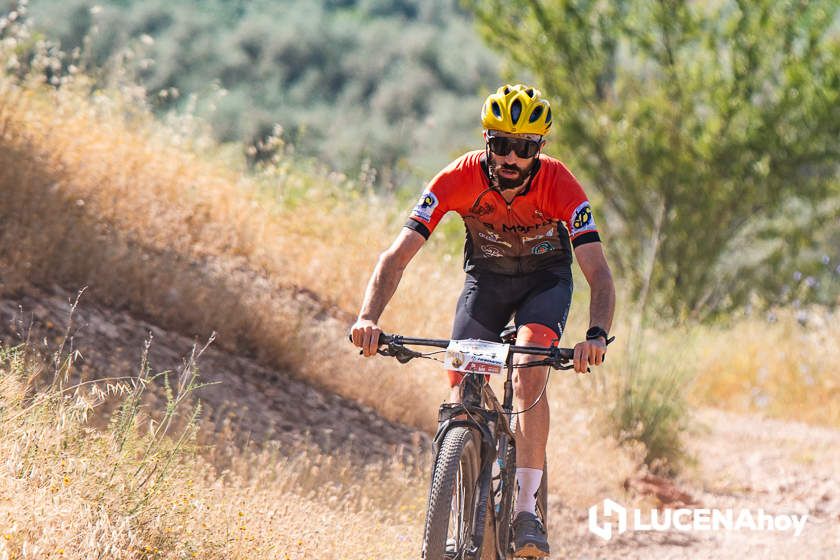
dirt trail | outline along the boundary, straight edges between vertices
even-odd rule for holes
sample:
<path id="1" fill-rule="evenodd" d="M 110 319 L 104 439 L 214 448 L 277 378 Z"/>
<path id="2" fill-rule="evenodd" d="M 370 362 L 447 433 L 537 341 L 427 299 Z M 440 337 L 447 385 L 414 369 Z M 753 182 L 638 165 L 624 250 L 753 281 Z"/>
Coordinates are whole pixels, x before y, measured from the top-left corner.
<path id="1" fill-rule="evenodd" d="M 198 361 L 202 381 L 220 383 L 201 388 L 198 395 L 205 407 L 205 417 L 214 424 L 231 423 L 233 431 L 252 441 L 277 440 L 284 444 L 297 443 L 316 446 L 325 452 L 343 451 L 362 462 L 401 456 L 408 459 L 426 454 L 431 441 L 426 434 L 383 419 L 373 410 L 328 392 L 313 387 L 281 371 L 265 367 L 248 358 L 221 351 L 211 345 Z M 149 362 L 153 372 L 181 369 L 196 342 L 200 346 L 207 341 L 195 341 L 121 312 L 98 306 L 83 295 L 73 316 L 72 331 L 73 347 L 82 354 L 76 365 L 83 377 L 90 379 L 135 374 L 138 370 L 145 342 L 152 335 Z M 7 344 L 16 344 L 26 337 L 45 354 L 52 353 L 64 335 L 75 295 L 57 290 L 53 295 L 30 288 L 26 292 L 0 299 L 0 339 Z M 161 391 L 149 393 L 148 403 L 153 405 L 163 397 Z"/>
<path id="2" fill-rule="evenodd" d="M 677 488 L 691 498 L 690 508 L 748 508 L 756 515 L 761 508 L 768 514 L 809 514 L 804 529 L 800 537 L 793 537 L 791 532 L 769 531 L 665 532 L 629 532 L 606 541 L 589 532 L 587 510 L 565 507 L 554 499 L 551 533 L 556 558 L 595 559 L 768 559 L 840 559 L 840 430 L 712 410 L 704 409 L 697 412 L 698 433 L 687 438 L 690 448 L 697 461 L 697 465 L 675 481 Z M 633 484 L 630 496 L 608 496 L 618 502 L 638 496 L 641 485 Z M 651 504 L 640 507 L 644 513 L 650 510 Z"/>

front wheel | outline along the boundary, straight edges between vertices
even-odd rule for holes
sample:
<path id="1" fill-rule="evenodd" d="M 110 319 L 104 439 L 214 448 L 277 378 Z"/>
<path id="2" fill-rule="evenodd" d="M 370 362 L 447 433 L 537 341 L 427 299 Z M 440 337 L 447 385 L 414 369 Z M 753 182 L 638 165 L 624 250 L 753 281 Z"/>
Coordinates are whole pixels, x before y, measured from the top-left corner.
<path id="1" fill-rule="evenodd" d="M 446 433 L 439 449 L 431 484 L 424 534 L 422 556 L 423 560 L 443 560 L 459 556 L 468 547 L 474 546 L 472 539 L 479 489 L 478 482 L 481 464 L 480 447 L 480 440 L 471 429 L 464 427 L 455 427 Z"/>

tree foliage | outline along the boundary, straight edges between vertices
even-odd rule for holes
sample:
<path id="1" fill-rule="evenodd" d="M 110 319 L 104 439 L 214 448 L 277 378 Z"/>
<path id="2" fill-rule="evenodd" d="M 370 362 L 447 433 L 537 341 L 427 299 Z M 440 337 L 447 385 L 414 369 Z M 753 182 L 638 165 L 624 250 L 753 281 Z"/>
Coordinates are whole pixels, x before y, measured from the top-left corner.
<path id="1" fill-rule="evenodd" d="M 831 0 L 723 0 L 719 2 L 552 0 L 493 0 L 470 3 L 489 42 L 507 55 L 512 70 L 530 72 L 555 105 L 555 151 L 603 195 L 601 224 L 607 227 L 611 258 L 642 302 L 655 302 L 658 309 L 674 316 L 704 316 L 745 302 L 758 295 L 771 302 L 790 278 L 778 268 L 797 259 L 803 248 L 813 247 L 813 231 L 827 223 L 836 225 L 838 207 L 831 197 L 838 184 L 840 150 L 840 39 L 837 26 L 840 4 Z M 825 256 L 836 263 L 840 248 Z"/>
<path id="2" fill-rule="evenodd" d="M 62 51 L 80 50 L 90 72 L 101 73 L 117 56 L 151 94 L 164 93 L 157 99 L 160 112 L 188 106 L 191 93 L 198 96 L 196 111 L 211 122 L 219 140 L 254 143 L 274 132 L 276 122 L 282 126 L 284 140 L 302 154 L 319 157 L 333 167 L 352 172 L 370 163 L 387 174 L 418 164 L 427 173 L 450 160 L 455 150 L 474 143 L 478 135 L 477 115 L 482 93 L 497 83 L 499 63 L 474 30 L 470 15 L 453 0 L 136 0 L 30 0 L 30 12 L 37 28 L 60 41 Z"/>

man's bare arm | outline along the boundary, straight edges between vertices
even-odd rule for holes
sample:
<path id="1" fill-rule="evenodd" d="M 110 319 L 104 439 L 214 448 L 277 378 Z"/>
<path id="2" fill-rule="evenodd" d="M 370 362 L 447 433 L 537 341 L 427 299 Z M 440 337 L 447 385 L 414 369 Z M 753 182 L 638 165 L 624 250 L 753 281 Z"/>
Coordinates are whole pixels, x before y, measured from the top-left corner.
<path id="1" fill-rule="evenodd" d="M 575 255 L 579 265 L 590 287 L 590 327 L 599 326 L 609 332 L 611 327 L 615 308 L 615 289 L 611 272 L 606 260 L 601 243 L 595 242 L 582 245 L 575 249 Z"/>
<path id="2" fill-rule="evenodd" d="M 425 242 L 425 238 L 417 232 L 404 227 L 391 246 L 381 254 L 366 289 L 362 305 L 356 322 L 352 328 L 351 334 L 355 345 L 361 347 L 365 356 L 373 356 L 376 352 L 378 340 L 381 331 L 377 324 L 382 313 L 394 294 L 400 282 L 403 272 L 408 264 Z"/>
<path id="3" fill-rule="evenodd" d="M 615 306 L 615 289 L 611 273 L 600 242 L 583 244 L 575 249 L 575 255 L 582 271 L 590 287 L 590 327 L 598 326 L 609 332 L 612 324 Z M 586 340 L 575 345 L 574 363 L 576 371 L 580 373 L 587 371 L 587 365 L 601 365 L 606 351 L 606 341 L 599 338 L 595 340 Z"/>

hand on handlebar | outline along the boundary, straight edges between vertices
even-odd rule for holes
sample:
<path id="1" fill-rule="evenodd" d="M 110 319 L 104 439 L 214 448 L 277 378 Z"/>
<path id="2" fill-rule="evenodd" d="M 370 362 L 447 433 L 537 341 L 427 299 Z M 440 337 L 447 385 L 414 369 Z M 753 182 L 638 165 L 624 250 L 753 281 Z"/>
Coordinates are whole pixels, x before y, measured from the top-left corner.
<path id="1" fill-rule="evenodd" d="M 574 349 L 574 370 L 578 373 L 585 373 L 589 371 L 588 366 L 593 365 L 597 366 L 603 363 L 607 347 L 606 343 L 600 338 L 587 340 L 577 344 Z"/>
<path id="2" fill-rule="evenodd" d="M 380 335 L 383 333 L 376 323 L 370 320 L 364 319 L 358 319 L 355 324 L 351 327 L 351 339 L 354 345 L 362 349 L 362 354 L 366 357 L 370 357 L 376 355 L 379 345 Z"/>

